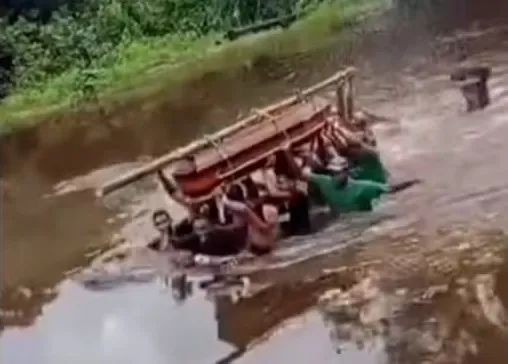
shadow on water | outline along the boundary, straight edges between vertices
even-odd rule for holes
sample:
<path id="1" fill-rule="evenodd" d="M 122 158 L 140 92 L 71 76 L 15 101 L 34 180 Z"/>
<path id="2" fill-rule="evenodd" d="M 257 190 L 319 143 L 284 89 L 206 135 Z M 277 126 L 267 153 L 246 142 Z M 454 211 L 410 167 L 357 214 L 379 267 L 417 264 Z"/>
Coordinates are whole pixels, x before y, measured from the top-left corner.
<path id="1" fill-rule="evenodd" d="M 2 258 L 2 323 L 8 327 L 1 335 L 0 363 L 66 363 L 74 361 L 101 363 L 209 363 L 220 359 L 248 363 L 283 361 L 332 363 L 341 355 L 345 362 L 423 363 L 424 357 L 432 363 L 501 363 L 508 356 L 500 343 L 505 339 L 502 307 L 508 299 L 502 284 L 508 271 L 503 261 L 493 259 L 477 269 L 463 262 L 479 263 L 486 257 L 505 257 L 497 234 L 475 248 L 479 255 L 461 244 L 487 235 L 483 226 L 458 238 L 449 230 L 441 237 L 426 240 L 406 231 L 427 231 L 458 220 L 480 221 L 490 226 L 507 225 L 508 171 L 504 166 L 507 102 L 508 46 L 503 35 L 465 43 L 473 59 L 483 60 L 493 66 L 492 106 L 472 116 L 461 113 L 462 100 L 446 79 L 457 59 L 446 46 L 434 47 L 431 31 L 414 34 L 395 31 L 377 32 L 358 40 L 346 51 L 332 48 L 311 56 L 304 55 L 287 60 L 264 60 L 251 70 L 224 76 L 210 75 L 166 100 L 145 100 L 143 107 L 131 105 L 97 123 L 98 114 L 81 112 L 75 115 L 82 126 L 70 128 L 50 124 L 2 140 L 3 247 Z M 361 70 L 358 91 L 362 103 L 375 110 L 402 120 L 396 131 L 387 125 L 377 127 L 383 157 L 394 177 L 423 177 L 425 185 L 382 203 L 377 215 L 360 221 L 357 228 L 345 228 L 342 220 L 311 241 L 288 243 L 277 270 L 253 274 L 251 292 L 205 292 L 196 288 L 184 299 L 177 300 L 155 276 L 150 282 L 125 284 L 100 292 L 90 292 L 71 280 L 54 285 L 64 277 L 63 272 L 85 264 L 109 244 L 119 241 L 118 232 L 135 243 L 147 242 L 153 232 L 144 215 L 154 208 L 171 205 L 149 179 L 109 197 L 104 205 L 92 197 L 89 190 L 109 178 L 231 120 L 253 106 L 266 103 L 334 72 L 345 60 L 356 63 Z M 362 289 L 379 292 L 380 301 L 372 301 L 367 291 L 362 299 L 347 297 Z M 428 340 L 411 348 L 403 338 L 421 336 Z M 291 265 L 285 263 L 326 252 L 317 258 Z M 370 227 L 365 235 L 357 233 L 378 218 L 387 218 Z M 332 252 L 338 241 L 345 242 L 339 252 Z M 396 43 L 401 52 L 384 51 Z M 397 312 L 386 311 L 387 301 Z M 447 249 L 456 245 L 465 249 L 457 251 Z M 462 354 L 450 348 L 465 347 Z"/>

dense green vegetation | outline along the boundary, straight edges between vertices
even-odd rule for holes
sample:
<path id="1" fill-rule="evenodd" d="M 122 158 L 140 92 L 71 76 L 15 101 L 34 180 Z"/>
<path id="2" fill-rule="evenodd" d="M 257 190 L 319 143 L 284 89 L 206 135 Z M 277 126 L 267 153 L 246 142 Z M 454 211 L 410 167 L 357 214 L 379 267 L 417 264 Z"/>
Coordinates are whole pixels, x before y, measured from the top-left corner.
<path id="1" fill-rule="evenodd" d="M 266 53 L 274 55 L 305 50 L 316 45 L 347 24 L 358 20 L 359 16 L 378 8 L 387 3 L 379 0 L 223 0 L 88 0 L 71 10 L 64 8 L 54 13 L 48 22 L 35 22 L 20 18 L 12 24 L 3 19 L 0 23 L 0 47 L 14 56 L 9 96 L 0 103 L 0 118 L 5 122 L 54 109 L 117 94 L 121 90 L 144 89 L 146 85 L 163 87 L 172 82 L 198 75 L 201 70 L 233 67 Z M 274 30 L 228 43 L 224 36 L 229 29 L 285 15 L 291 13 L 308 14 L 286 31 Z"/>

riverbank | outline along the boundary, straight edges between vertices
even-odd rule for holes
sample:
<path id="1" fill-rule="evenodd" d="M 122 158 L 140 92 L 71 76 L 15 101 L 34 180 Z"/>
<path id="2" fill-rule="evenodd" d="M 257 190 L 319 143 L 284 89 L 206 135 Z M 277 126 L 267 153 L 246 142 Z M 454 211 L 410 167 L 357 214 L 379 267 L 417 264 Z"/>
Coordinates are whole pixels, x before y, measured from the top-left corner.
<path id="1" fill-rule="evenodd" d="M 338 1 L 321 5 L 315 10 L 286 29 L 277 29 L 243 37 L 235 41 L 218 43 L 223 40 L 219 34 L 213 34 L 194 40 L 179 36 L 153 38 L 124 49 L 116 62 L 108 69 L 100 73 L 93 99 L 88 105 L 76 101 L 75 80 L 78 75 L 71 71 L 54 78 L 41 87 L 16 90 L 0 104 L 0 132 L 5 133 L 49 120 L 75 119 L 75 112 L 110 114 L 128 105 L 142 110 L 147 102 L 175 97 L 183 88 L 192 87 L 192 83 L 208 77 L 231 77 L 240 71 L 254 67 L 263 58 L 276 59 L 314 51 L 327 46 L 338 34 L 359 25 L 368 18 L 388 8 L 388 1 L 362 0 L 353 2 L 349 1 Z"/>

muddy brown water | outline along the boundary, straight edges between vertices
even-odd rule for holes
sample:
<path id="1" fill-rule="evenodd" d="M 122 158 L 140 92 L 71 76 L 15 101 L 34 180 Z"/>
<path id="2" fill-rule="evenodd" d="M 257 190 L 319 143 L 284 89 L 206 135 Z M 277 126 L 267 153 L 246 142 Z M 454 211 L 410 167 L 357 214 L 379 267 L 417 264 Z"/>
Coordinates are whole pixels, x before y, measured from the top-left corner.
<path id="1" fill-rule="evenodd" d="M 505 348 L 507 323 L 503 307 L 507 306 L 505 250 L 506 239 L 501 232 L 491 232 L 491 228 L 507 226 L 508 168 L 505 164 L 508 102 L 508 37 L 473 35 L 470 46 L 471 58 L 493 66 L 492 105 L 484 111 L 465 115 L 462 98 L 448 82 L 448 73 L 456 63 L 453 55 L 432 63 L 428 34 L 423 33 L 413 52 L 384 52 L 391 39 L 383 35 L 362 43 L 369 50 L 353 56 L 333 50 L 280 63 L 265 59 L 238 82 L 233 76 L 218 80 L 214 75 L 183 92 L 181 108 L 166 107 L 148 123 L 134 117 L 124 122 L 110 116 L 104 124 L 87 123 L 70 131 L 50 126 L 27 132 L 2 143 L 3 179 L 2 323 L 0 363 L 208 363 L 235 360 L 240 363 L 295 362 L 424 363 L 501 363 L 508 358 Z M 370 215 L 342 219 L 311 239 L 287 243 L 277 260 L 286 263 L 310 256 L 315 258 L 274 271 L 255 275 L 251 294 L 236 301 L 229 294 L 214 295 L 194 287 L 182 300 L 158 281 L 124 284 L 99 292 L 86 290 L 74 281 L 64 279 L 64 272 L 88 263 L 90 257 L 122 236 L 139 245 L 154 235 L 146 216 L 156 206 L 177 208 L 162 195 L 150 178 L 98 202 L 93 198 L 90 188 L 216 126 L 248 110 L 335 72 L 346 56 L 360 67 L 358 94 L 360 102 L 376 112 L 398 118 L 400 124 L 376 126 L 382 156 L 394 178 L 423 178 L 425 184 L 385 201 Z M 410 346 L 406 338 L 424 337 Z M 468 228 L 453 228 L 460 222 Z M 376 291 L 377 301 L 368 294 Z"/>

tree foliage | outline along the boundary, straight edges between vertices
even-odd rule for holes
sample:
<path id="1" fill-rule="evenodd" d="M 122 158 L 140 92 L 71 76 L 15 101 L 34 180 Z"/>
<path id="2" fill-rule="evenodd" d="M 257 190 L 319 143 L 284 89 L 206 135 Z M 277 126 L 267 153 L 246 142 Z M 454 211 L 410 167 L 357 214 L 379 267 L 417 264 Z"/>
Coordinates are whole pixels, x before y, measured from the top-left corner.
<path id="1" fill-rule="evenodd" d="M 151 38 L 179 34 L 192 39 L 214 32 L 223 33 L 233 27 L 244 26 L 255 22 L 288 14 L 303 4 L 302 0 L 151 0 L 144 1 L 134 0 L 87 0 L 87 2 L 71 9 L 65 6 L 53 12 L 51 18 L 46 21 L 34 21 L 21 16 L 14 21 L 6 17 L 0 20 L 0 50 L 13 56 L 13 68 L 10 79 L 15 87 L 31 87 L 44 84 L 47 79 L 66 72 L 75 71 L 84 74 L 77 78 L 76 88 L 80 88 L 101 69 L 116 61 L 120 50 L 135 42 Z"/>

